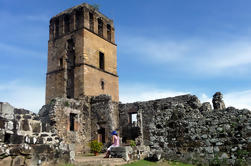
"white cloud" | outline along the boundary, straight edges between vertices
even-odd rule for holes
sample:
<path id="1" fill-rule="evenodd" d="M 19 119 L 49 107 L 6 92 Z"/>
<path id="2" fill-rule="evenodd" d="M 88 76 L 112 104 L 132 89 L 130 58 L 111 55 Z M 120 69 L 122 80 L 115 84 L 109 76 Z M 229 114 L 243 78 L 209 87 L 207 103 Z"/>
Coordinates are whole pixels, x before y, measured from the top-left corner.
<path id="1" fill-rule="evenodd" d="M 223 100 L 226 106 L 227 107 L 232 106 L 239 109 L 243 109 L 245 108 L 251 110 L 251 90 L 243 90 L 245 91 L 233 92 L 228 92 L 223 94 Z M 207 96 L 207 95 L 203 93 L 199 98 L 200 98 L 201 102 L 210 102 L 212 105 L 212 96 L 211 98 Z"/>
<path id="2" fill-rule="evenodd" d="M 44 105 L 45 101 L 45 87 L 43 86 L 29 85 L 25 85 L 23 82 L 19 81 L 10 81 L 12 82 L 8 82 L 5 84 L 0 84 L 0 101 L 3 102 L 7 102 L 9 103 L 16 108 L 23 108 L 37 113 L 42 106 Z"/>
<path id="3" fill-rule="evenodd" d="M 251 110 L 251 90 L 244 90 L 246 91 L 234 92 L 230 92 L 225 94 L 225 96 L 223 93 L 224 100 L 227 106 L 232 106 L 240 109 L 244 108 L 248 108 L 247 109 Z"/>
<path id="4" fill-rule="evenodd" d="M 138 101 L 145 101 L 164 98 L 168 97 L 172 97 L 186 94 L 190 94 L 194 95 L 194 93 L 192 92 L 185 92 L 177 91 L 169 89 L 163 89 L 148 85 L 138 83 L 136 84 L 126 85 L 124 84 L 120 85 L 120 101 L 123 103 L 130 103 Z M 247 108 L 247 109 L 251 110 L 251 90 L 247 90 L 245 91 L 235 92 L 231 92 L 223 94 L 223 99 L 226 105 L 226 107 L 232 106 L 239 109 Z M 197 95 L 201 102 L 210 102 L 212 105 L 212 97 L 208 97 L 208 95 L 204 93 Z M 210 95 L 211 96 L 214 94 Z"/>
<path id="5" fill-rule="evenodd" d="M 167 36 L 165 38 L 167 39 L 155 39 L 143 37 L 128 36 L 126 37 L 121 37 L 119 45 L 121 52 L 130 55 L 136 55 L 150 63 L 162 64 L 166 66 L 172 65 L 181 70 L 194 74 L 198 73 L 207 74 L 212 74 L 216 75 L 221 74 L 230 74 L 239 73 L 250 72 L 251 58 L 251 41 L 240 38 L 237 40 L 222 41 L 218 40 L 212 41 L 208 41 L 207 39 L 199 38 L 179 40 L 173 39 Z"/>
<path id="6" fill-rule="evenodd" d="M 212 99 L 208 97 L 204 92 L 203 94 L 200 95 L 202 96 L 199 96 L 200 101 L 203 102 L 210 102 L 210 104 Z"/>
<path id="7" fill-rule="evenodd" d="M 146 85 L 138 83 L 129 85 L 121 84 L 120 87 L 120 101 L 123 103 L 129 103 L 139 101 L 145 101 L 163 98 L 170 97 L 172 97 L 180 95 L 188 94 L 190 92 L 185 92 L 169 90 L 165 89 L 160 89 L 150 85 Z"/>

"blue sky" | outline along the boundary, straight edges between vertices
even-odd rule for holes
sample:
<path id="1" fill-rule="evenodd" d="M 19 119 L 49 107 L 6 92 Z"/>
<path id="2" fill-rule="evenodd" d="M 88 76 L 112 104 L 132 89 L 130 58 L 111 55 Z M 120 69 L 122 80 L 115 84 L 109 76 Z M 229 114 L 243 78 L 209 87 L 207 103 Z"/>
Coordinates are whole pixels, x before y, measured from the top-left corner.
<path id="1" fill-rule="evenodd" d="M 250 0 L 174 0 L 128 0 L 124 1 L 112 0 L 89 0 L 85 1 L 75 0 L 45 0 L 41 1 L 27 0 L 0 0 L 0 53 L 1 57 L 0 66 L 0 101 L 8 102 L 17 107 L 25 108 L 37 112 L 44 103 L 45 89 L 45 82 L 47 59 L 48 25 L 50 17 L 66 9 L 84 2 L 92 4 L 99 4 L 101 12 L 113 19 L 115 24 L 118 61 L 118 69 L 120 88 L 120 101 L 125 102 L 140 101 L 189 93 L 197 95 L 203 101 L 209 101 L 216 91 L 222 91 L 227 106 L 231 105 L 240 108 L 251 108 L 251 23 Z"/>

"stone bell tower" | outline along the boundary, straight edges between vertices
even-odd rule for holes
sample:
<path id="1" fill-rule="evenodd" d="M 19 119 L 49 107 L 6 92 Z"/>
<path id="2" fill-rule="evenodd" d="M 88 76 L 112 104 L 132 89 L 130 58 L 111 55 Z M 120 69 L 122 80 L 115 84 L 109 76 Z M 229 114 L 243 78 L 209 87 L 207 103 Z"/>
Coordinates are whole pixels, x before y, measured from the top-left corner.
<path id="1" fill-rule="evenodd" d="M 114 26 L 113 21 L 102 14 L 90 5 L 84 3 L 64 11 L 50 19 L 50 29 L 48 47 L 48 61 L 46 81 L 46 104 L 50 102 L 50 100 L 56 97 L 78 98 L 82 96 L 95 96 L 103 94 L 107 94 L 111 96 L 113 101 L 119 101 L 119 94 L 117 68 L 117 57 L 115 40 L 114 35 Z"/>

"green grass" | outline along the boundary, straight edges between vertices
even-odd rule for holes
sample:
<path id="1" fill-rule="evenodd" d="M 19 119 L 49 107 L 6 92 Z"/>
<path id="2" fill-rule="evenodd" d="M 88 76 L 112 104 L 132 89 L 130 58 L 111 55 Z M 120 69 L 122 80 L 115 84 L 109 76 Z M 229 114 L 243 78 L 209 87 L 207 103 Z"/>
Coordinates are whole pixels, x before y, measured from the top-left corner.
<path id="1" fill-rule="evenodd" d="M 173 162 L 169 161 L 159 162 L 152 162 L 144 160 L 140 160 L 129 164 L 122 165 L 125 166 L 193 166 L 195 165 L 181 163 L 179 162 Z"/>
<path id="2" fill-rule="evenodd" d="M 157 163 L 156 162 L 152 162 L 144 160 L 140 160 L 129 164 L 122 165 L 125 166 L 157 166 Z"/>

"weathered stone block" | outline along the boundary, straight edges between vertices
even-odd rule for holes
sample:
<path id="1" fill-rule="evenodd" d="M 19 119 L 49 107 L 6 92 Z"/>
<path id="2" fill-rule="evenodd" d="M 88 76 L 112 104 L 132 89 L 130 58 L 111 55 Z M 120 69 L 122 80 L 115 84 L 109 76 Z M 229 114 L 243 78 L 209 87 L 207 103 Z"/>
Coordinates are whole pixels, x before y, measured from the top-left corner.
<path id="1" fill-rule="evenodd" d="M 22 120 L 21 123 L 21 130 L 28 131 L 30 131 L 29 121 L 27 120 Z"/>
<path id="2" fill-rule="evenodd" d="M 0 166 L 11 166 L 12 160 L 12 158 L 10 157 L 6 157 L 8 158 L 5 158 L 1 160 L 0 161 Z"/>
<path id="3" fill-rule="evenodd" d="M 14 129 L 14 125 L 13 121 L 8 121 L 5 129 L 8 130 L 12 131 Z"/>
<path id="4" fill-rule="evenodd" d="M 110 153 L 111 157 L 114 158 L 122 158 L 126 160 L 126 161 L 130 160 L 129 154 L 131 154 L 133 150 L 130 146 L 126 146 L 124 147 L 112 147 Z"/>
<path id="5" fill-rule="evenodd" d="M 31 127 L 33 132 L 36 133 L 40 132 L 41 130 L 41 124 L 39 123 L 31 123 Z"/>
<path id="6" fill-rule="evenodd" d="M 3 130 L 0 130 L 0 142 L 4 142 L 4 136 L 5 134 Z"/>

